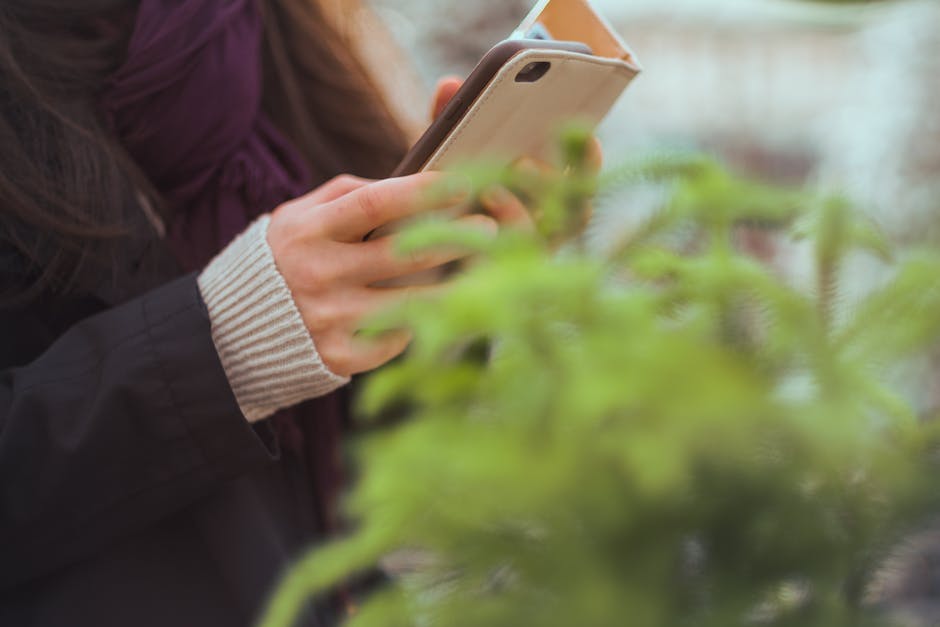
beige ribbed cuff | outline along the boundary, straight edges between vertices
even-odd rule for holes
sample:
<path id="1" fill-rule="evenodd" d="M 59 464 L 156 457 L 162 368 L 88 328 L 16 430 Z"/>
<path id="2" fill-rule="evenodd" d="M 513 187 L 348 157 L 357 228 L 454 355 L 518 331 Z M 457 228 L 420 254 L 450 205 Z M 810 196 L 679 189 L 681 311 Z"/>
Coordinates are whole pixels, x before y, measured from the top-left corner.
<path id="1" fill-rule="evenodd" d="M 349 382 L 349 378 L 334 375 L 322 362 L 285 281 L 278 270 L 266 237 L 270 217 L 266 215 L 258 220 L 218 255 L 198 277 L 199 288 L 209 311 L 213 340 L 232 389 L 243 413 L 249 422 L 256 422 L 271 415 L 278 409 L 327 394 Z"/>

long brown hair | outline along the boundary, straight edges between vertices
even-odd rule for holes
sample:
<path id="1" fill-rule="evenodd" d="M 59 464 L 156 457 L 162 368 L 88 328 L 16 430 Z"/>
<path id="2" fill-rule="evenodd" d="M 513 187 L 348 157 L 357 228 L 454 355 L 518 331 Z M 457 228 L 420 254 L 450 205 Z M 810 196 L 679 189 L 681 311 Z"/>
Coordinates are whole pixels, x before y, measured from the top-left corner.
<path id="1" fill-rule="evenodd" d="M 122 64 L 138 0 L 5 0 L 0 5 L 0 290 L 0 303 L 18 301 L 46 292 L 71 290 L 88 269 L 100 270 L 112 262 L 113 243 L 125 233 L 129 212 L 141 212 L 141 196 L 159 208 L 159 198 L 113 135 L 100 113 L 96 98 L 108 77 Z M 407 148 L 404 134 L 347 38 L 317 0 L 269 0 L 264 3 L 265 32 L 263 109 L 304 155 L 318 180 L 345 172 L 371 177 L 387 176 Z"/>
<path id="2" fill-rule="evenodd" d="M 370 178 L 386 177 L 402 158 L 407 147 L 405 135 L 356 52 L 350 33 L 344 32 L 321 3 L 311 0 L 281 0 L 266 3 L 266 32 L 264 109 L 287 136 L 292 138 L 316 172 L 323 179 L 342 173 L 351 173 Z M 344 10 L 352 11 L 359 3 L 346 0 Z"/>

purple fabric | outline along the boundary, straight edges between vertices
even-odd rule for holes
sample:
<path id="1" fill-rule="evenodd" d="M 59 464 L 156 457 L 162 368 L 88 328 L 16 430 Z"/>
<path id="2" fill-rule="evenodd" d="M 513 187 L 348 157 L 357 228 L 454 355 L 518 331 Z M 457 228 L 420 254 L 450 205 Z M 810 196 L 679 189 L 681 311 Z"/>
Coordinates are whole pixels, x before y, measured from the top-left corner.
<path id="1" fill-rule="evenodd" d="M 263 33 L 259 0 L 141 0 L 125 63 L 112 78 L 102 96 L 101 106 L 126 149 L 168 203 L 171 217 L 167 240 L 186 271 L 198 270 L 260 215 L 312 188 L 313 181 L 301 156 L 261 112 L 262 82 L 261 48 Z M 306 456 L 321 508 L 323 523 L 339 482 L 338 447 L 344 404 L 342 398 L 333 394 L 274 417 L 275 424 L 286 445 Z"/>
<path id="2" fill-rule="evenodd" d="M 166 199 L 174 216 L 168 241 L 188 272 L 202 267 L 257 216 L 308 190 L 312 183 L 303 160 L 260 111 L 262 90 L 261 44 L 262 30 L 258 0 L 141 0 L 125 64 L 114 75 L 101 103 L 127 150 Z"/>

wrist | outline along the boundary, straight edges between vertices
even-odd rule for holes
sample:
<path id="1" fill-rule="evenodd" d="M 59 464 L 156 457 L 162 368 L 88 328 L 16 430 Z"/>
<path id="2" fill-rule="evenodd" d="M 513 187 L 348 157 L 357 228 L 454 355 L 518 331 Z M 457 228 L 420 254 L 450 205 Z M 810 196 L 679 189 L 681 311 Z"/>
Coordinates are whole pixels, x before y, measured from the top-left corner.
<path id="1" fill-rule="evenodd" d="M 281 408 L 324 395 L 348 383 L 349 378 L 336 375 L 324 364 L 306 327 L 288 286 L 278 269 L 266 236 L 270 218 L 267 214 L 255 222 L 212 261 L 198 278 L 199 288 L 209 312 L 213 341 L 234 394 L 245 417 L 252 423 L 265 418 Z"/>

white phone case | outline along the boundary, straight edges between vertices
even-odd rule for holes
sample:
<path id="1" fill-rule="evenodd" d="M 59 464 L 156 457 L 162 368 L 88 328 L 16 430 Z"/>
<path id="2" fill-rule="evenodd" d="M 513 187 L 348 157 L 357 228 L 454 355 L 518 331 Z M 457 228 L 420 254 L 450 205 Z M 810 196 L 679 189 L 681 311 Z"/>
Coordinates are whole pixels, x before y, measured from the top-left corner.
<path id="1" fill-rule="evenodd" d="M 564 51 L 534 49 L 521 52 L 504 65 L 424 166 L 424 170 L 446 170 L 468 162 L 484 162 L 504 166 L 522 157 L 551 158 L 558 134 L 564 125 L 575 121 L 591 130 L 601 121 L 639 71 L 637 67 L 624 60 Z M 525 67 L 536 62 L 550 63 L 551 67 L 541 79 L 535 82 L 517 82 L 516 78 Z"/>
<path id="2" fill-rule="evenodd" d="M 420 169 L 442 171 L 473 163 L 507 166 L 525 156 L 551 161 L 558 142 L 558 134 L 565 125 L 575 122 L 592 131 L 603 119 L 641 69 L 632 53 L 612 29 L 593 9 L 587 0 L 544 0 L 538 3 L 512 37 L 521 38 L 537 23 L 557 41 L 576 41 L 588 45 L 594 54 L 552 49 L 531 48 L 518 53 L 502 66 Z M 440 273 L 430 271 L 382 283 L 383 286 L 401 286 L 434 282 Z M 548 71 L 536 82 L 521 82 L 516 80 L 524 68 L 534 63 L 550 63 Z M 402 224 L 392 223 L 375 230 L 369 237 L 382 237 L 399 229 Z"/>
<path id="3" fill-rule="evenodd" d="M 428 170 L 448 169 L 467 161 L 486 161 L 505 164 L 524 156 L 549 158 L 560 126 L 576 120 L 591 131 L 601 122 L 623 92 L 640 70 L 634 54 L 611 26 L 592 6 L 589 0 L 540 0 L 512 35 L 512 39 L 525 38 L 534 31 L 557 40 L 583 43 L 591 49 L 592 55 L 560 50 L 527 50 L 513 57 L 497 74 L 424 166 Z M 537 82 L 519 82 L 515 80 L 524 67 L 535 62 L 551 62 L 550 70 Z"/>

